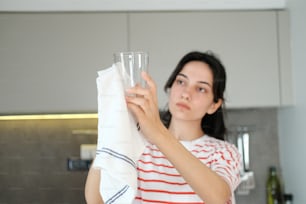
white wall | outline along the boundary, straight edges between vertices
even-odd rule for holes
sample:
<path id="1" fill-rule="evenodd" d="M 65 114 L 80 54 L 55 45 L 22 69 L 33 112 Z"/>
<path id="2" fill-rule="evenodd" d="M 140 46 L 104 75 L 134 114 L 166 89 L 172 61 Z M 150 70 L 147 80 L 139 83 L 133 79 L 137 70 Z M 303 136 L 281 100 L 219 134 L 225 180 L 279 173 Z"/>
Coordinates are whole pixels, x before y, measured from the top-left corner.
<path id="1" fill-rule="evenodd" d="M 281 165 L 286 191 L 294 194 L 294 203 L 299 204 L 306 203 L 305 185 L 306 183 L 306 158 L 305 160 L 306 150 L 305 146 L 306 142 L 306 133 L 305 129 L 306 123 L 306 93 L 305 89 L 306 85 L 306 59 L 305 61 L 306 53 L 306 28 L 305 24 L 306 14 L 305 12 L 306 8 L 306 1 L 302 0 L 290 0 L 288 3 L 290 13 L 291 21 L 292 59 L 293 77 L 294 87 L 296 106 L 279 110 L 279 130 Z"/>

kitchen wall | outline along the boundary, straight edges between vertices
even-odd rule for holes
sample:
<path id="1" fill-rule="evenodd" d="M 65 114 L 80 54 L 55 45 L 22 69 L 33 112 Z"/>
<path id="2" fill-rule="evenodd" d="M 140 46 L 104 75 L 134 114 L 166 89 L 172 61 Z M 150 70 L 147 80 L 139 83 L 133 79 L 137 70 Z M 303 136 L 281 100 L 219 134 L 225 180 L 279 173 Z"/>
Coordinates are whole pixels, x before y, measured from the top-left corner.
<path id="1" fill-rule="evenodd" d="M 97 136 L 93 134 L 83 134 L 79 131 L 74 130 L 96 129 L 97 125 L 97 119 L 67 119 L 63 120 L 30 120 L 8 121 L 0 121 L 0 204 L 21 204 L 25 203 L 30 204 L 81 204 L 85 203 L 84 196 L 84 187 L 87 171 L 67 171 L 67 164 L 66 162 L 68 157 L 79 157 L 79 152 L 80 144 L 85 143 L 96 143 Z M 265 182 L 269 165 L 275 165 L 279 168 L 279 158 L 277 126 L 277 109 L 271 108 L 265 109 L 257 109 L 229 110 L 227 116 L 227 123 L 230 130 L 234 130 L 239 125 L 244 125 L 249 127 L 251 131 L 250 142 L 251 169 L 255 172 L 256 188 L 250 192 L 250 195 L 245 196 L 237 195 L 237 204 L 252 204 L 265 203 Z M 228 136 L 233 139 L 233 134 Z"/>
<path id="2" fill-rule="evenodd" d="M 255 177 L 255 181 L 256 185 L 255 189 L 251 190 L 249 195 L 237 195 L 237 204 L 261 204 L 266 203 L 265 196 L 265 188 L 268 170 L 269 166 L 273 165 L 280 169 L 279 158 L 279 150 L 277 126 L 277 109 L 271 108 L 264 108 L 262 109 L 248 109 L 232 110 L 228 111 L 228 126 L 229 130 L 235 130 L 235 126 L 236 127 L 240 125 L 247 126 L 250 131 L 250 167 L 253 172 L 254 170 Z M 229 135 L 229 139 L 231 139 L 232 135 Z"/>
<path id="3" fill-rule="evenodd" d="M 305 59 L 306 47 L 306 29 L 305 25 L 306 13 L 305 14 L 306 6 L 306 1 L 294 0 L 287 1 L 288 2 L 291 19 L 291 42 L 293 77 L 296 106 L 292 107 L 283 108 L 279 110 L 279 126 L 278 124 L 280 141 L 281 163 L 285 181 L 286 183 L 286 190 L 294 194 L 294 203 L 301 204 L 306 202 L 305 186 L 306 180 L 306 173 L 305 175 L 306 163 L 304 157 L 306 154 L 305 142 L 306 143 L 305 131 L 306 111 L 306 94 L 305 90 L 306 84 L 305 78 L 306 74 L 306 63 Z"/>
<path id="4" fill-rule="evenodd" d="M 19 22 L 19 15 L 28 15 L 23 13 L 18 13 L 12 16 L 12 21 L 3 21 L 8 28 L 18 28 L 14 35 L 8 32 L 9 29 L 2 29 L 1 36 L 3 53 L 13 53 L 3 56 L 12 66 L 21 63 L 15 71 L 12 67 L 0 71 L 5 76 L 0 84 L 4 84 L 4 96 L 9 93 L 22 95 L 22 106 L 15 105 L 22 110 L 28 106 L 32 112 L 38 112 L 51 111 L 43 106 L 47 104 L 36 99 L 38 87 L 46 93 L 48 103 L 62 108 L 64 104 L 53 100 L 55 98 L 60 99 L 66 96 L 73 102 L 66 102 L 66 107 L 76 106 L 73 110 L 79 110 L 77 104 L 82 106 L 89 102 L 95 103 L 96 90 L 94 80 L 96 76 L 96 69 L 108 66 L 110 62 L 102 60 L 103 55 L 111 60 L 110 53 L 114 52 L 108 49 L 101 49 L 110 44 L 116 44 L 117 49 L 122 49 L 122 43 L 109 42 L 110 37 L 101 38 L 110 29 L 104 29 L 103 25 L 109 24 L 109 18 L 103 18 L 96 14 L 82 20 L 75 14 L 69 15 L 77 30 L 72 29 L 64 24 L 56 24 L 65 13 L 61 13 L 49 23 L 38 24 L 34 29 L 28 29 L 28 23 L 35 25 L 36 18 L 29 18 L 29 22 Z M 80 143 L 96 143 L 96 135 L 73 134 L 74 129 L 96 129 L 97 121 L 93 119 L 76 120 L 36 120 L 0 121 L 0 204 L 41 203 L 47 204 L 52 203 L 63 204 L 76 203 L 85 203 L 83 193 L 87 171 L 72 172 L 67 171 L 66 161 L 68 157 L 78 157 Z M 238 204 L 265 203 L 265 183 L 268 166 L 273 165 L 279 166 L 279 157 L 277 123 L 278 109 L 270 108 L 230 110 L 228 114 L 228 125 L 232 131 L 239 125 L 244 125 L 249 127 L 251 131 L 251 169 L 255 172 L 256 188 L 247 196 L 237 195 Z M 295 122 L 301 122 L 303 118 L 301 114 L 291 121 L 291 117 L 298 113 L 293 109 L 289 109 L 289 116 L 286 111 L 281 110 L 281 135 L 286 134 L 296 128 Z M 287 143 L 283 143 L 284 154 L 288 154 L 294 148 L 297 156 L 300 150 L 294 146 L 304 144 L 302 139 L 303 133 L 301 129 L 304 125 L 299 125 L 296 131 L 299 135 L 297 142 L 290 144 L 290 149 L 284 148 Z M 295 193 L 294 183 L 300 182 L 290 174 L 297 175 L 297 168 L 286 172 L 286 185 Z M 62 90 L 63 96 L 43 83 L 38 83 L 40 79 L 44 80 L 46 76 Z M 64 69 L 75 58 L 81 59 L 77 66 L 73 66 L 73 74 Z M 79 84 L 71 89 L 67 88 L 67 82 L 64 76 L 71 77 Z M 90 34 L 100 41 L 88 40 L 83 40 L 83 33 L 87 30 L 91 30 Z M 2 106 L 9 103 L 11 108 L 17 100 L 11 100 L 7 97 L 2 97 Z M 290 158 L 285 155 L 282 164 L 299 165 L 298 160 L 288 164 Z M 106 14 L 112 18 L 116 18 L 118 22 L 125 22 L 124 15 L 117 18 L 111 13 Z M 54 42 L 63 45 L 60 49 L 49 49 Z M 78 83 L 85 78 L 90 78 L 91 84 Z M 38 59 L 36 53 L 45 52 L 44 58 Z M 29 38 L 31 43 L 33 37 L 36 43 L 30 46 L 26 45 Z M 70 55 L 70 50 L 77 51 L 77 57 Z M 45 40 L 54 35 L 57 36 L 55 41 Z M 78 73 L 85 67 L 88 75 Z M 63 32 L 73 36 L 70 38 L 62 37 Z M 41 61 L 43 66 L 36 66 L 37 59 Z M 78 49 L 66 42 L 79 46 L 83 49 Z M 55 70 L 55 75 L 48 74 L 51 69 Z M 15 82 L 26 80 L 20 86 Z M 303 111 L 302 100 L 298 107 Z M 292 141 L 286 136 L 284 142 Z M 28 90 L 32 93 L 31 97 L 26 94 Z M 87 93 L 92 92 L 92 98 L 88 97 Z M 115 30 L 123 26 L 112 26 Z M 119 35 L 121 40 L 125 43 L 125 38 Z M 14 82 L 5 87 L 7 81 Z M 42 34 L 36 39 L 37 31 Z M 82 98 L 82 100 L 75 100 L 75 96 Z M 300 83 L 305 74 L 300 75 Z M 64 80 L 59 81 L 59 73 Z M 65 107 L 60 111 L 67 112 Z M 15 58 L 15 51 L 19 53 Z M 8 49 L 12 46 L 17 49 Z M 113 32 L 108 32 L 111 37 Z M 93 47 L 99 47 L 93 51 Z M 90 28 L 84 29 L 85 25 Z M 39 72 L 35 69 L 44 70 Z M 26 42 L 25 45 L 19 42 Z M 33 106 L 33 102 L 38 104 Z M 114 32 L 120 34 L 123 32 Z"/>
<path id="5" fill-rule="evenodd" d="M 77 171 L 73 172 L 67 171 L 67 157 L 79 157 L 79 146 L 83 143 L 96 143 L 96 135 L 73 134 L 73 130 L 86 129 L 96 129 L 97 123 L 96 119 L 71 119 L 67 120 L 30 120 L 8 121 L 0 121 L 0 204 L 70 204 L 85 203 L 84 196 L 84 184 L 87 173 L 86 171 Z"/>

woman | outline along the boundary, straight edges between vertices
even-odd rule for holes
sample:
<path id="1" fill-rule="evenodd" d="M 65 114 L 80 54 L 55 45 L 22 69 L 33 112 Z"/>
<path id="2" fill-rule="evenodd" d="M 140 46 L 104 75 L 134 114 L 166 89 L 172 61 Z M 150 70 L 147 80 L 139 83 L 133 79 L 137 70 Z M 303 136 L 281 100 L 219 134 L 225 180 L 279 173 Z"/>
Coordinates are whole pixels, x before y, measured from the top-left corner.
<path id="1" fill-rule="evenodd" d="M 135 87 L 128 90 L 129 95 L 137 95 L 143 97 L 126 97 L 128 107 L 139 123 L 140 129 L 149 143 L 138 162 L 138 191 L 134 203 L 195 203 L 216 204 L 235 203 L 233 193 L 239 182 L 240 156 L 235 146 L 224 141 L 225 128 L 222 109 L 226 79 L 225 69 L 220 61 L 211 53 L 190 52 L 183 57 L 165 85 L 165 89 L 169 94 L 168 108 L 162 116 L 162 122 L 159 114 L 155 84 L 148 74 L 143 73 L 143 77 L 148 84 L 148 88 Z M 91 169 L 88 175 L 85 194 L 88 203 L 103 203 L 99 193 L 99 171 Z"/>

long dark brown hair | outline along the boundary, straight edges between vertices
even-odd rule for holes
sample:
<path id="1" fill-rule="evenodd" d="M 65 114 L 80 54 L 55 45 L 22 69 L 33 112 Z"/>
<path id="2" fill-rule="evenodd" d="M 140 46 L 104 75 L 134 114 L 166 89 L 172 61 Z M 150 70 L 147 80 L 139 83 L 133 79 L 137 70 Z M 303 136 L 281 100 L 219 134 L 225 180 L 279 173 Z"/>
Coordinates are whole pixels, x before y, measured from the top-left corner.
<path id="1" fill-rule="evenodd" d="M 202 118 L 201 125 L 203 131 L 206 134 L 217 139 L 224 140 L 226 129 L 224 119 L 224 93 L 226 85 L 226 74 L 225 69 L 223 65 L 220 60 L 216 57 L 214 53 L 210 51 L 204 53 L 196 51 L 194 51 L 187 54 L 181 59 L 176 67 L 170 76 L 164 87 L 165 92 L 168 92 L 171 88 L 177 76 L 188 62 L 194 61 L 198 61 L 203 62 L 208 65 L 211 70 L 213 74 L 213 90 L 214 100 L 215 104 L 220 99 L 222 99 L 223 103 L 213 114 L 207 114 Z M 165 110 L 161 111 L 161 118 L 164 124 L 168 129 L 172 116 L 168 108 Z"/>

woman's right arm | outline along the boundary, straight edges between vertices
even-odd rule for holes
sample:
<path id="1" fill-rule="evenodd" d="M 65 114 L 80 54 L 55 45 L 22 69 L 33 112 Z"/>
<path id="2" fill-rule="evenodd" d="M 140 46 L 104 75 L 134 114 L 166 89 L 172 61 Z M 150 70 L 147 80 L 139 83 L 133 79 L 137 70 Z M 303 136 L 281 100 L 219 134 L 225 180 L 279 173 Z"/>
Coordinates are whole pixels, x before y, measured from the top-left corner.
<path id="1" fill-rule="evenodd" d="M 89 204 L 104 204 L 104 203 L 100 194 L 99 187 L 100 189 L 100 169 L 96 169 L 92 167 L 89 170 L 88 175 L 86 180 L 85 189 L 85 195 L 86 203 Z"/>

